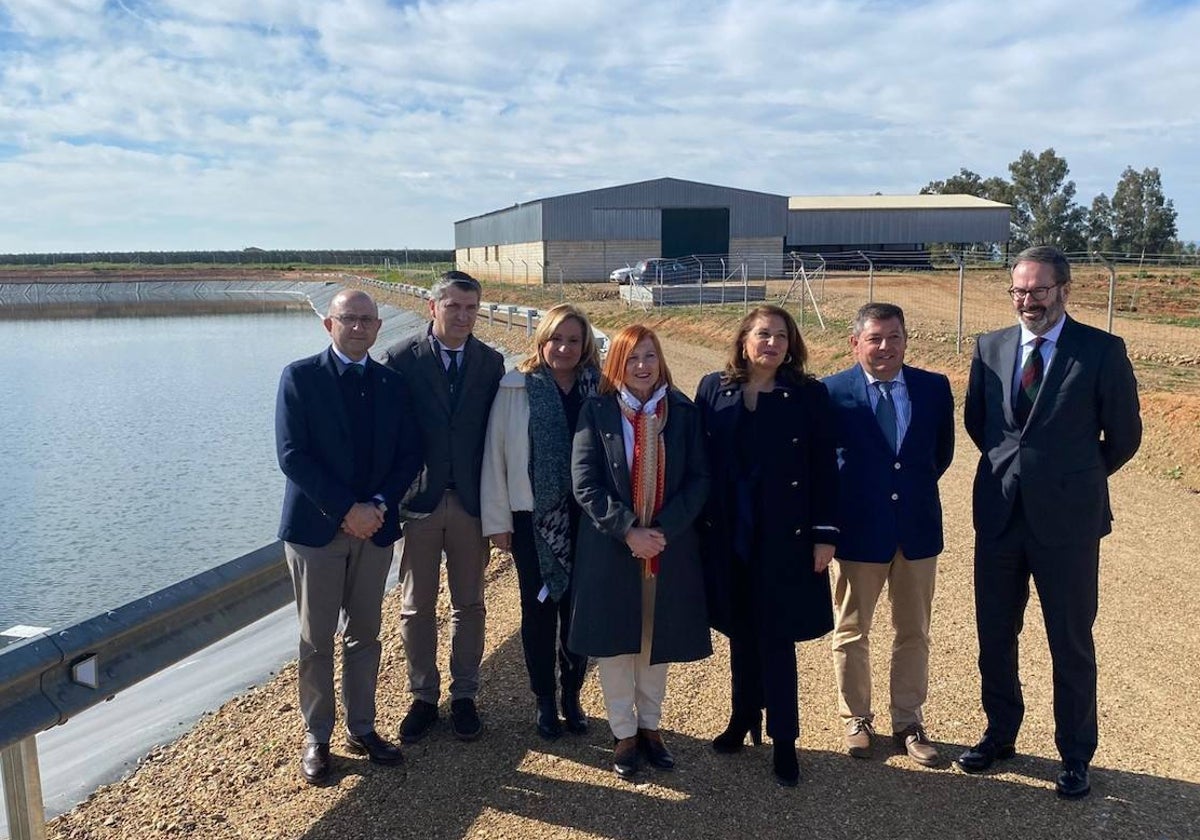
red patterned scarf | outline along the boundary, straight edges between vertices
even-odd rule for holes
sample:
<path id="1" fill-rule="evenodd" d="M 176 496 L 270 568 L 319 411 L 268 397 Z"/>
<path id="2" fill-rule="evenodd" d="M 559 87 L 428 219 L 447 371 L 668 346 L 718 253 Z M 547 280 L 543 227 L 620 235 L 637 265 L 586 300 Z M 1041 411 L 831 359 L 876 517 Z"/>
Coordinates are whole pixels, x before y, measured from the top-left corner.
<path id="1" fill-rule="evenodd" d="M 623 399 L 617 399 L 623 415 L 632 425 L 634 442 L 631 475 L 634 511 L 638 518 L 637 526 L 651 527 L 662 507 L 664 487 L 666 454 L 662 431 L 667 421 L 667 394 L 662 395 L 652 415 L 636 410 Z M 643 559 L 644 574 L 647 578 L 658 574 L 660 555 Z"/>

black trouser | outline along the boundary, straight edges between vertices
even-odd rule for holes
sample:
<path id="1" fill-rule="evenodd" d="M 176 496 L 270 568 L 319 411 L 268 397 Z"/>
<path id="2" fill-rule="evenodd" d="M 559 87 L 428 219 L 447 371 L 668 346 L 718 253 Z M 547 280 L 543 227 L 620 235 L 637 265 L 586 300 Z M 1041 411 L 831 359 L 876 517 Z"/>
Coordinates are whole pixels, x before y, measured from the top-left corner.
<path id="1" fill-rule="evenodd" d="M 749 572 L 743 567 L 734 575 L 732 597 L 733 619 L 730 648 L 733 716 L 745 715 L 766 708 L 766 732 L 775 742 L 796 741 L 799 732 L 798 688 L 795 642 L 770 631 L 768 618 L 754 602 Z"/>
<path id="2" fill-rule="evenodd" d="M 518 575 L 522 616 L 521 623 L 522 644 L 532 692 L 539 697 L 555 697 L 555 660 L 557 656 L 563 694 L 578 693 L 584 678 L 588 657 L 574 654 L 566 647 L 569 630 L 570 588 L 557 602 L 548 597 L 540 603 L 537 597 L 543 585 L 538 556 L 534 541 L 532 513 L 515 511 L 513 515 L 512 551 Z"/>
<path id="3" fill-rule="evenodd" d="M 987 735 L 1002 743 L 1014 743 L 1023 718 L 1024 706 L 1018 671 L 1018 640 L 1029 595 L 1029 580 L 1032 575 L 1040 599 L 1052 661 L 1056 747 L 1064 760 L 1092 761 L 1098 738 L 1096 689 L 1097 675 L 1092 629 L 1098 608 L 1099 540 L 1052 547 L 1037 542 L 1027 525 L 1018 501 L 1011 522 L 995 540 L 976 540 L 974 564 L 976 617 L 983 705 L 988 721 Z"/>

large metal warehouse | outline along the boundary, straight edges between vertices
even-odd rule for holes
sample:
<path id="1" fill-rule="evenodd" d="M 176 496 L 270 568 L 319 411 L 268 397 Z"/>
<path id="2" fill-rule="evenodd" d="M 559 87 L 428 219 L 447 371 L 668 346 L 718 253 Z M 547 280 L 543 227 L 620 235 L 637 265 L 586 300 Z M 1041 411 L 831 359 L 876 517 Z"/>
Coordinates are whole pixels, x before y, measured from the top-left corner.
<path id="1" fill-rule="evenodd" d="M 680 257 L 695 254 L 783 253 L 788 197 L 669 178 L 653 180 L 534 200 L 455 223 L 456 265 L 482 279 L 557 281 L 561 277 L 575 281 L 606 280 L 612 270 L 651 257 Z"/>
<path id="2" fill-rule="evenodd" d="M 514 282 L 605 281 L 611 271 L 650 257 L 727 256 L 732 263 L 751 258 L 756 270 L 778 274 L 784 266 L 785 251 L 917 250 L 932 242 L 1006 242 L 1009 234 L 1009 206 L 967 196 L 789 197 L 670 178 L 664 178 L 533 200 L 455 222 L 456 265 L 480 278 Z"/>

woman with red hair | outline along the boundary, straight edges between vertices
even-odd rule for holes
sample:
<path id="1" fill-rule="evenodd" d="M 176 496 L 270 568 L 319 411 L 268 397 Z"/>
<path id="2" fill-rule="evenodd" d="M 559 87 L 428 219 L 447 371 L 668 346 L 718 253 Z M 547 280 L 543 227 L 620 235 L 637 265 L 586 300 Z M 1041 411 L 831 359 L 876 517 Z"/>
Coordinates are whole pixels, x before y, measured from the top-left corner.
<path id="1" fill-rule="evenodd" d="M 613 768 L 624 779 L 636 774 L 643 756 L 654 767 L 669 771 L 675 763 L 659 732 L 668 663 L 703 659 L 712 653 L 705 602 L 704 581 L 695 522 L 705 505 L 709 481 L 699 414 L 691 400 L 674 388 L 657 335 L 642 325 L 624 327 L 614 338 L 602 374 L 599 395 L 585 402 L 573 442 L 572 473 L 574 496 L 584 512 L 577 539 L 569 648 L 577 654 L 596 657 L 609 724 L 615 740 Z"/>

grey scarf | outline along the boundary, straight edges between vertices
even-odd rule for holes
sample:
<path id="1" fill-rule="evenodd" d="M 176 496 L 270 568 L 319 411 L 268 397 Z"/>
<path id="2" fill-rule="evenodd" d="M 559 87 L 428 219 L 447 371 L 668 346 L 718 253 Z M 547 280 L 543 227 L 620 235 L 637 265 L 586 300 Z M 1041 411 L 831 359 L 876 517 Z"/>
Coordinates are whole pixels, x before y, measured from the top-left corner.
<path id="1" fill-rule="evenodd" d="M 534 538 L 542 578 L 552 600 L 559 601 L 570 585 L 573 551 L 569 512 L 571 492 L 571 441 L 574 430 L 568 429 L 559 389 L 550 372 L 541 366 L 525 376 L 530 412 L 529 430 L 530 440 L 529 468 L 534 501 L 533 520 Z M 578 372 L 578 386 L 584 398 L 595 395 L 600 377 L 598 369 L 587 367 Z"/>

